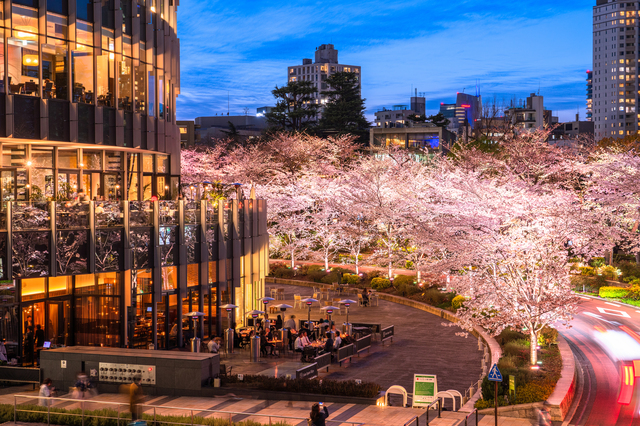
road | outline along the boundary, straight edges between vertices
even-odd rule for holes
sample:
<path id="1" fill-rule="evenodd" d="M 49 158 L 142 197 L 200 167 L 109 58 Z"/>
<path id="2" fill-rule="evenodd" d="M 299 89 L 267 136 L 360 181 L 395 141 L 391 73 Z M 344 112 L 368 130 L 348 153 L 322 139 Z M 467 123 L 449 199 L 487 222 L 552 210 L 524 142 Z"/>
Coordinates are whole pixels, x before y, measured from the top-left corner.
<path id="1" fill-rule="evenodd" d="M 558 325 L 558 330 L 568 341 L 583 372 L 583 381 L 578 387 L 577 397 L 581 393 L 579 401 L 570 421 L 565 420 L 565 424 L 580 426 L 587 425 L 609 425 L 623 426 L 640 424 L 640 391 L 637 386 L 640 375 L 640 308 L 584 297 L 577 314 L 568 329 Z"/>

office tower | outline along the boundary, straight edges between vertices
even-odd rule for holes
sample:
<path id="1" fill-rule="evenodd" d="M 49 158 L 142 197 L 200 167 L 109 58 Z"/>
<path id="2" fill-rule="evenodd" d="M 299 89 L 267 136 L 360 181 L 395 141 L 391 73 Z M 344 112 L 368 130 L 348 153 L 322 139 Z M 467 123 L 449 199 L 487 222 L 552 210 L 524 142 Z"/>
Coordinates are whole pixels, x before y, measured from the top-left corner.
<path id="1" fill-rule="evenodd" d="M 612 0 L 598 0 L 593 8 L 593 32 L 592 115 L 595 127 L 596 140 L 608 137 L 618 138 L 638 132 L 639 117 L 637 108 L 639 83 L 638 78 L 638 2 L 631 2 Z"/>

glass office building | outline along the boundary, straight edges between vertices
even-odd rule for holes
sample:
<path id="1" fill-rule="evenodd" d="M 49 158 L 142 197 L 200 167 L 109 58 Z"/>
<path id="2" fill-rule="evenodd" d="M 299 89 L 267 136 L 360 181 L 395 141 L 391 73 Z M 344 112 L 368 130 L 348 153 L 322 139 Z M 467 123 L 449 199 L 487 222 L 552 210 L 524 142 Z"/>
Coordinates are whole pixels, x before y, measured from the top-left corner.
<path id="1" fill-rule="evenodd" d="M 4 27 L 0 40 L 0 338 L 6 338 L 9 357 L 30 364 L 29 328 L 39 326 L 51 346 L 82 345 L 169 349 L 182 345 L 194 334 L 193 323 L 182 319 L 185 312 L 203 311 L 197 332 L 202 338 L 221 334 L 227 312 L 218 307 L 227 302 L 240 306 L 234 312 L 240 323 L 245 311 L 255 308 L 263 292 L 267 264 L 266 206 L 262 200 L 232 200 L 204 201 L 178 200 L 180 167 L 180 140 L 175 118 L 175 101 L 179 91 L 179 41 L 176 34 L 176 0 L 0 0 L 0 25 Z"/>

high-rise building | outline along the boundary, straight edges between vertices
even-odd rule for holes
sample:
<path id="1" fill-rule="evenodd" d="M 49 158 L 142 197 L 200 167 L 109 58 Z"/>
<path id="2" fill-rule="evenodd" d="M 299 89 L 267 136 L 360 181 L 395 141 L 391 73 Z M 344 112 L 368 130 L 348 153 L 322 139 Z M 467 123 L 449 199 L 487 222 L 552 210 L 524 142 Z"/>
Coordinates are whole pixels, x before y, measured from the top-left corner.
<path id="1" fill-rule="evenodd" d="M 338 50 L 335 49 L 333 44 L 323 44 L 316 49 L 315 54 L 315 60 L 307 59 L 303 59 L 302 65 L 292 66 L 288 67 L 288 81 L 312 81 L 318 90 L 314 95 L 316 104 L 323 104 L 327 102 L 327 97 L 321 93 L 330 89 L 325 81 L 329 76 L 338 72 L 351 72 L 355 73 L 360 86 L 361 66 L 338 64 Z"/>
<path id="2" fill-rule="evenodd" d="M 593 88 L 592 105 L 596 141 L 605 137 L 621 137 L 639 132 L 638 101 L 638 63 L 638 2 L 631 2 L 616 0 L 597 0 L 593 10 L 593 63 L 592 84 Z"/>
<path id="3" fill-rule="evenodd" d="M 449 104 L 441 103 L 440 110 L 444 117 L 451 120 L 447 128 L 452 132 L 456 133 L 460 137 L 464 137 L 468 139 L 475 127 L 475 122 L 481 118 L 482 114 L 482 97 L 458 92 L 456 96 L 456 104 Z"/>
<path id="4" fill-rule="evenodd" d="M 0 39 L 0 278 L 0 339 L 6 339 L 8 356 L 28 365 L 33 363 L 33 345 L 22 345 L 31 328 L 39 325 L 51 347 L 76 345 L 168 349 L 180 346 L 197 333 L 202 337 L 222 334 L 221 304 L 236 303 L 239 322 L 247 311 L 263 305 L 253 298 L 264 293 L 264 271 L 268 271 L 265 203 L 261 200 L 196 200 L 197 188 L 186 188 L 185 199 L 177 199 L 180 186 L 180 139 L 174 112 L 180 81 L 179 42 L 176 33 L 176 0 L 3 0 L 2 24 L 5 37 Z M 196 330 L 182 315 L 192 311 L 203 312 Z"/>
<path id="5" fill-rule="evenodd" d="M 586 121 L 592 121 L 593 103 L 593 71 L 587 71 L 587 90 L 586 113 Z"/>

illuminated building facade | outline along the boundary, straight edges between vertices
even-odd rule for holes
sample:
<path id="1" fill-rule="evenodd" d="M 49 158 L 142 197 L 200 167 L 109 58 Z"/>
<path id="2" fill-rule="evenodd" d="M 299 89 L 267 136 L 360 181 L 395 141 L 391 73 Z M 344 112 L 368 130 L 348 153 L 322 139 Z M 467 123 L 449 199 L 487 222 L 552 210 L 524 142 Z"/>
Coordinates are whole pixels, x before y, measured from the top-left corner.
<path id="1" fill-rule="evenodd" d="M 176 0 L 5 0 L 0 2 L 2 33 L 0 47 L 0 338 L 6 338 L 9 357 L 28 364 L 33 360 L 30 337 L 42 337 L 53 346 L 84 345 L 168 349 L 181 345 L 194 334 L 192 322 L 183 320 L 184 312 L 203 311 L 198 334 L 204 337 L 222 334 L 220 303 L 236 303 L 239 316 L 262 295 L 266 261 L 266 206 L 262 200 L 196 201 L 178 199 L 180 180 L 180 139 L 175 117 L 175 103 L 179 90 L 179 41 L 176 34 Z"/>

